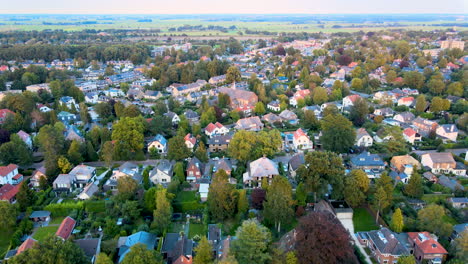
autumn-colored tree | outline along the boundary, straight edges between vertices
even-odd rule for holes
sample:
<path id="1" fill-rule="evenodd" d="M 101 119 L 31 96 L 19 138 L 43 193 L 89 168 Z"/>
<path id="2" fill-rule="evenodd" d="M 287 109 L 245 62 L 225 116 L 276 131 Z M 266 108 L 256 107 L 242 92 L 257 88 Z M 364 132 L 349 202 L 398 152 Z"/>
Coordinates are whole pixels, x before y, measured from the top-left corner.
<path id="1" fill-rule="evenodd" d="M 69 172 L 73 167 L 73 165 L 69 162 L 67 158 L 63 156 L 60 156 L 57 161 L 57 165 L 61 172 L 62 173 L 64 174 Z"/>
<path id="2" fill-rule="evenodd" d="M 344 195 L 346 202 L 350 205 L 354 207 L 358 206 L 363 203 L 366 197 L 366 194 L 369 188 L 369 180 L 366 173 L 361 170 L 354 170 L 346 177 L 344 191 Z"/>
<path id="3" fill-rule="evenodd" d="M 124 177 L 119 177 L 117 181 L 118 199 L 122 201 L 125 201 L 130 199 L 134 197 L 138 188 L 138 182 L 131 177 L 129 176 L 122 176 Z"/>
<path id="4" fill-rule="evenodd" d="M 193 259 L 193 263 L 196 264 L 209 264 L 213 262 L 213 250 L 212 246 L 208 240 L 205 236 L 203 236 L 197 246 L 194 250 L 196 254 L 194 258 Z"/>
<path id="5" fill-rule="evenodd" d="M 292 194 L 292 190 L 291 186 L 286 178 L 279 176 L 275 176 L 273 180 L 267 191 L 266 200 L 263 204 L 264 208 L 263 214 L 267 223 L 276 227 L 279 233 L 281 230 L 281 224 L 288 225 L 292 219 L 291 220 L 291 216 L 294 212 L 292 208 L 293 203 Z"/>
<path id="6" fill-rule="evenodd" d="M 228 175 L 224 170 L 220 169 L 215 174 L 212 182 L 209 188 L 208 199 L 208 210 L 211 216 L 214 221 L 222 221 L 226 219 L 231 218 L 234 214 L 236 209 L 237 201 L 237 192 L 233 185 L 229 184 L 228 179 Z"/>
<path id="7" fill-rule="evenodd" d="M 346 230 L 336 217 L 330 213 L 326 212 L 312 212 L 306 216 L 302 217 L 296 230 L 296 236 L 295 247 L 298 259 L 300 264 L 318 263 L 329 264 L 340 263 L 358 263 L 352 246 L 351 245 L 351 238 Z"/>
<path id="8" fill-rule="evenodd" d="M 452 225 L 444 220 L 444 218 L 446 215 L 444 207 L 436 204 L 431 204 L 426 207 L 418 211 L 418 226 L 420 230 L 424 230 L 446 238 L 451 234 L 452 230 Z"/>
<path id="9" fill-rule="evenodd" d="M 403 229 L 404 225 L 404 221 L 402 213 L 400 208 L 397 208 L 393 214 L 392 217 L 391 223 L 390 225 L 393 231 L 399 233 L 401 233 Z"/>

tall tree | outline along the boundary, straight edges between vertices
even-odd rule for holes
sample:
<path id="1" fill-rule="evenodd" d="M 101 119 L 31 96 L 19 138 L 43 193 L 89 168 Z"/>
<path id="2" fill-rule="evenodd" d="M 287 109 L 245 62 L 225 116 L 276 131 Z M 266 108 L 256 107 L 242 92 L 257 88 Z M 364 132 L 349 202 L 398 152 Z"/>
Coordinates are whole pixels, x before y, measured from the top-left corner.
<path id="1" fill-rule="evenodd" d="M 31 189 L 25 181 L 24 180 L 21 184 L 20 182 L 20 188 L 16 196 L 16 199 L 20 207 L 20 211 L 25 211 L 29 206 L 33 205 L 33 204 L 35 197 L 34 191 Z"/>
<path id="2" fill-rule="evenodd" d="M 159 233 L 163 233 L 169 225 L 171 220 L 172 214 L 172 207 L 168 198 L 167 197 L 167 191 L 166 189 L 162 189 L 157 192 L 156 199 L 156 208 L 153 215 L 154 215 L 153 226 L 157 229 Z"/>
<path id="3" fill-rule="evenodd" d="M 274 225 L 277 229 L 279 234 L 281 230 L 281 224 L 289 224 L 291 220 L 291 216 L 294 212 L 292 208 L 293 203 L 292 194 L 292 189 L 287 179 L 281 176 L 275 176 L 271 184 L 267 190 L 266 200 L 263 205 L 264 206 L 264 210 L 263 214 L 265 218 L 265 221 L 271 225 Z"/>
<path id="4" fill-rule="evenodd" d="M 1 200 L 0 203 L 0 230 L 4 231 L 8 230 L 14 226 L 16 222 L 16 214 L 17 216 L 16 208 L 14 204 L 10 204 L 9 202 Z"/>
<path id="5" fill-rule="evenodd" d="M 354 104 L 351 109 L 350 114 L 350 118 L 355 126 L 362 126 L 365 122 L 367 118 L 367 116 L 369 112 L 369 108 L 366 100 L 360 97 L 354 102 Z"/>
<path id="6" fill-rule="evenodd" d="M 393 231 L 399 233 L 400 233 L 403 231 L 404 223 L 403 216 L 400 208 L 397 208 L 393 214 L 392 217 L 391 223 L 390 225 Z"/>
<path id="7" fill-rule="evenodd" d="M 404 193 L 409 196 L 415 198 L 421 198 L 424 193 L 422 178 L 420 174 L 414 171 L 404 189 Z"/>
<path id="8" fill-rule="evenodd" d="M 376 192 L 374 196 L 374 206 L 376 207 L 377 211 L 376 216 L 376 220 L 374 221 L 378 222 L 378 218 L 381 211 L 388 207 L 390 204 L 388 201 L 387 195 L 383 187 L 378 187 Z"/>
<path id="9" fill-rule="evenodd" d="M 444 207 L 436 204 L 431 204 L 426 207 L 418 211 L 418 216 L 417 218 L 418 222 L 418 226 L 420 230 L 424 230 L 429 232 L 434 233 L 438 236 L 448 238 L 452 231 L 452 225 L 444 220 L 444 218 L 446 215 Z"/>
<path id="10" fill-rule="evenodd" d="M 427 104 L 426 99 L 424 94 L 422 94 L 417 97 L 416 102 L 415 108 L 417 112 L 422 113 L 426 110 Z"/>
<path id="11" fill-rule="evenodd" d="M 208 161 L 208 157 L 207 153 L 206 148 L 203 142 L 199 142 L 197 149 L 196 149 L 194 154 L 196 158 L 197 158 L 202 162 L 206 162 Z"/>
<path id="12" fill-rule="evenodd" d="M 211 216 L 214 221 L 222 221 L 231 217 L 234 215 L 237 203 L 237 192 L 234 187 L 228 181 L 228 176 L 226 172 L 221 169 L 214 175 L 213 181 L 209 188 L 208 199 L 208 210 Z"/>
<path id="13" fill-rule="evenodd" d="M 118 122 L 113 125 L 112 134 L 112 140 L 119 142 L 123 146 L 119 151 L 126 152 L 135 152 L 142 151 L 144 144 L 144 134 L 143 136 L 145 122 L 141 116 L 132 118 L 130 117 L 125 117 L 121 118 Z"/>
<path id="14" fill-rule="evenodd" d="M 64 147 L 65 139 L 63 133 L 65 126 L 61 123 L 56 123 L 53 125 L 46 125 L 41 128 L 37 136 L 37 140 L 44 154 L 46 173 L 48 175 L 55 175 L 58 171 L 57 162 L 58 158 L 62 152 Z"/>
<path id="15" fill-rule="evenodd" d="M 162 264 L 162 261 L 160 256 L 152 249 L 148 249 L 147 246 L 141 243 L 138 243 L 134 245 L 128 250 L 130 250 L 125 256 L 121 263 L 122 264 Z"/>
<path id="16" fill-rule="evenodd" d="M 193 263 L 196 264 L 209 264 L 213 262 L 213 247 L 205 236 L 203 236 L 197 246 L 194 250 L 196 254 L 194 258 L 193 259 Z"/>
<path id="17" fill-rule="evenodd" d="M 358 206 L 363 203 L 366 197 L 366 194 L 369 188 L 369 180 L 365 172 L 361 170 L 354 170 L 346 177 L 344 191 L 344 195 L 346 202 L 350 205 L 354 207 Z"/>
<path id="18" fill-rule="evenodd" d="M 271 257 L 268 251 L 268 247 L 271 240 L 271 235 L 268 229 L 260 224 L 256 220 L 250 219 L 243 222 L 241 226 L 237 229 L 236 234 L 237 239 L 232 242 L 232 245 L 230 250 L 240 264 L 249 264 L 254 263 L 259 264 L 266 263 Z"/>
<path id="19" fill-rule="evenodd" d="M 176 136 L 171 138 L 168 142 L 168 158 L 172 160 L 182 160 L 189 157 L 190 155 L 190 151 L 187 147 L 185 143 L 184 137 L 182 135 L 178 135 Z"/>
<path id="20" fill-rule="evenodd" d="M 303 182 L 307 191 L 314 192 L 314 201 L 317 202 L 317 196 L 323 194 L 328 191 L 328 184 L 332 185 L 333 191 L 332 195 L 337 198 L 341 198 L 344 186 L 343 182 L 344 178 L 344 168 L 342 164 L 342 159 L 337 154 L 328 151 L 324 152 L 314 152 L 308 153 L 305 157 L 305 163 L 298 168 L 298 181 Z"/>
<path id="21" fill-rule="evenodd" d="M 249 208 L 249 204 L 246 192 L 246 190 L 238 190 L 238 198 L 237 209 L 238 213 L 242 214 L 246 213 Z"/>
<path id="22" fill-rule="evenodd" d="M 79 141 L 73 140 L 68 150 L 67 155 L 69 160 L 72 164 L 76 165 L 80 164 L 83 160 L 83 156 L 80 152 L 80 143 L 78 142 Z"/>
<path id="23" fill-rule="evenodd" d="M 356 132 L 352 125 L 350 121 L 343 116 L 338 114 L 339 115 L 328 115 L 323 118 L 321 124 L 322 131 L 322 135 L 320 139 L 325 149 L 341 153 L 345 153 L 354 145 L 356 136 Z"/>
<path id="24" fill-rule="evenodd" d="M 119 178 L 118 177 L 117 184 L 118 196 L 118 200 L 125 201 L 133 198 L 138 188 L 138 184 L 136 180 L 129 176 L 124 176 Z"/>
<path id="25" fill-rule="evenodd" d="M 240 82 L 241 78 L 241 74 L 239 70 L 236 66 L 230 66 L 227 71 L 226 76 L 226 81 L 227 83 Z"/>
<path id="26" fill-rule="evenodd" d="M 102 252 L 97 256 L 95 264 L 113 264 L 113 261 L 104 253 Z"/>
<path id="27" fill-rule="evenodd" d="M 351 239 L 347 231 L 335 216 L 327 212 L 313 212 L 308 215 L 301 218 L 298 226 L 296 229 L 296 234 L 295 247 L 298 259 L 300 264 L 317 263 L 331 264 L 338 263 L 358 263 L 358 262 L 354 254 L 354 250 L 351 244 Z"/>

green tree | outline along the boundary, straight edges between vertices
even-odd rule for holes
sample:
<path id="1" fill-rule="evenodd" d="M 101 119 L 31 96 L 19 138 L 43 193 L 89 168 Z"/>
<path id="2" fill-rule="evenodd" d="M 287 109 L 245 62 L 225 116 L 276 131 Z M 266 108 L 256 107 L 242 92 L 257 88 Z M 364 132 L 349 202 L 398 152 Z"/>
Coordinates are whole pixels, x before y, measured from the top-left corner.
<path id="1" fill-rule="evenodd" d="M 320 139 L 325 149 L 341 153 L 345 153 L 354 145 L 356 136 L 356 132 L 352 125 L 350 121 L 343 116 L 338 114 L 339 115 L 328 115 L 323 118 L 321 122 L 322 135 Z"/>
<path id="2" fill-rule="evenodd" d="M 345 180 L 344 195 L 346 202 L 350 205 L 354 207 L 358 206 L 363 203 L 366 198 L 366 194 L 369 188 L 369 180 L 365 172 L 361 170 L 352 170 Z"/>
<path id="3" fill-rule="evenodd" d="M 57 161 L 57 165 L 61 172 L 62 173 L 64 174 L 69 172 L 73 167 L 73 165 L 69 162 L 67 158 L 63 156 L 60 156 Z"/>
<path id="4" fill-rule="evenodd" d="M 452 225 L 444 220 L 446 216 L 445 209 L 443 206 L 435 204 L 431 204 L 418 211 L 417 223 L 420 230 L 424 230 L 429 232 L 434 233 L 438 236 L 447 238 L 451 234 L 452 230 Z"/>
<path id="5" fill-rule="evenodd" d="M 315 115 L 314 111 L 308 110 L 307 109 L 304 113 L 304 118 L 301 120 L 302 122 L 303 127 L 307 129 L 317 130 L 320 126 L 320 122 L 319 121 Z"/>
<path id="6" fill-rule="evenodd" d="M 134 201 L 126 200 L 122 205 L 120 209 L 120 213 L 121 212 L 123 217 L 128 221 L 133 221 L 137 219 L 140 215 L 141 210 L 138 205 L 139 203 L 138 201 Z"/>
<path id="7" fill-rule="evenodd" d="M 400 233 L 403 231 L 404 223 L 403 215 L 400 208 L 397 208 L 393 214 L 390 226 L 393 231 L 399 233 Z"/>
<path id="8" fill-rule="evenodd" d="M 424 75 L 418 72 L 414 71 L 409 71 L 411 72 L 406 72 L 404 75 L 404 81 L 410 88 L 417 89 L 419 90 L 423 88 L 424 84 L 424 79 L 425 81 Z"/>
<path id="9" fill-rule="evenodd" d="M 241 214 L 242 214 L 246 213 L 249 208 L 249 204 L 246 192 L 246 190 L 238 190 L 238 194 L 237 211 Z"/>
<path id="10" fill-rule="evenodd" d="M 438 113 L 442 111 L 446 111 L 450 109 L 450 101 L 446 99 L 442 99 L 441 97 L 433 97 L 432 99 L 430 108 L 431 112 L 433 112 Z"/>
<path id="11" fill-rule="evenodd" d="M 322 195 L 328 191 L 328 184 L 332 185 L 333 191 L 332 195 L 337 198 L 341 199 L 344 185 L 343 181 L 344 173 L 344 168 L 342 160 L 338 155 L 332 152 L 327 151 L 325 152 L 311 152 L 306 155 L 304 164 L 300 166 L 297 173 L 298 181 L 304 183 L 305 191 L 314 192 L 314 201 L 317 202 L 317 196 Z"/>
<path id="12" fill-rule="evenodd" d="M 300 182 L 297 187 L 295 195 L 297 203 L 300 206 L 305 206 L 306 204 L 307 196 L 307 192 L 306 190 L 303 182 Z"/>
<path id="13" fill-rule="evenodd" d="M 57 162 L 58 158 L 62 152 L 64 147 L 65 139 L 63 133 L 65 126 L 61 123 L 56 123 L 53 125 L 46 125 L 41 128 L 36 138 L 37 142 L 39 143 L 40 147 L 44 154 L 46 173 L 48 175 L 55 175 L 58 171 Z"/>
<path id="14" fill-rule="evenodd" d="M 328 101 L 328 97 L 327 90 L 324 88 L 320 87 L 316 87 L 313 92 L 313 100 L 314 104 L 320 105 Z"/>
<path id="15" fill-rule="evenodd" d="M 435 94 L 439 95 L 443 93 L 445 89 L 445 84 L 442 80 L 438 79 L 431 79 L 428 83 L 427 85 L 429 89 L 432 94 Z"/>
<path id="16" fill-rule="evenodd" d="M 220 222 L 227 219 L 232 217 L 235 213 L 237 202 L 237 192 L 233 185 L 229 184 L 228 180 L 228 176 L 226 172 L 221 169 L 216 172 L 213 178 L 213 180 L 209 187 L 208 199 L 207 200 L 208 206 L 208 210 L 211 216 L 214 221 Z"/>
<path id="17" fill-rule="evenodd" d="M 286 253 L 286 264 L 298 264 L 298 259 L 294 251 L 288 251 L 290 252 Z"/>
<path id="18" fill-rule="evenodd" d="M 386 81 L 389 83 L 393 83 L 394 81 L 397 77 L 397 75 L 395 71 L 394 70 L 390 70 L 389 72 L 388 70 L 386 77 Z"/>
<path id="19" fill-rule="evenodd" d="M 414 171 L 404 189 L 404 193 L 409 196 L 415 198 L 421 198 L 424 193 L 422 178 L 420 174 Z"/>
<path id="20" fill-rule="evenodd" d="M 412 255 L 409 255 L 405 256 L 400 256 L 398 259 L 397 264 L 416 264 L 416 261 L 414 256 Z"/>
<path id="21" fill-rule="evenodd" d="M 194 250 L 196 254 L 194 258 L 193 259 L 193 263 L 196 264 L 208 264 L 213 263 L 213 247 L 205 236 L 203 236 L 197 246 Z"/>
<path id="22" fill-rule="evenodd" d="M 202 162 L 206 163 L 208 161 L 208 157 L 207 153 L 206 148 L 203 142 L 199 142 L 197 149 L 195 151 L 194 156 L 200 160 Z"/>
<path id="23" fill-rule="evenodd" d="M 468 231 L 464 230 L 462 233 L 459 237 L 455 239 L 455 243 L 456 256 L 464 263 L 468 262 Z"/>
<path id="24" fill-rule="evenodd" d="M 17 214 L 16 209 L 14 204 L 10 204 L 9 202 L 5 201 L 1 200 L 3 201 L 0 201 L 0 230 L 4 231 L 8 230 L 14 226 L 16 222 L 16 216 Z"/>
<path id="25" fill-rule="evenodd" d="M 262 115 L 266 112 L 264 104 L 262 102 L 258 102 L 255 106 L 254 112 L 258 115 Z"/>
<path id="26" fill-rule="evenodd" d="M 226 76 L 226 81 L 227 83 L 240 82 L 241 78 L 241 74 L 239 70 L 236 66 L 230 66 L 227 71 Z"/>
<path id="27" fill-rule="evenodd" d="M 129 176 L 118 177 L 117 184 L 118 196 L 118 200 L 123 201 L 125 201 L 133 198 L 138 188 L 138 182 L 131 177 Z"/>
<path id="28" fill-rule="evenodd" d="M 447 88 L 447 93 L 450 95 L 459 96 L 463 96 L 463 86 L 461 82 L 452 82 Z"/>
<path id="29" fill-rule="evenodd" d="M 102 252 L 97 256 L 95 264 L 113 264 L 113 261 L 104 253 Z"/>
<path id="30" fill-rule="evenodd" d="M 277 152 L 280 147 L 282 143 L 281 136 L 278 130 L 274 129 L 267 132 L 265 131 L 256 132 L 241 130 L 235 133 L 229 144 L 227 152 L 230 157 L 234 158 L 243 162 L 250 160 L 258 159 L 264 155 L 268 156 L 272 156 Z"/>
<path id="31" fill-rule="evenodd" d="M 5 164 L 9 164 L 28 165 L 33 162 L 33 156 L 32 152 L 23 140 L 16 134 L 12 134 L 10 137 L 10 141 L 1 145 L 0 146 L 0 161 Z"/>
<path id="32" fill-rule="evenodd" d="M 118 122 L 113 125 L 112 134 L 112 140 L 116 141 L 122 144 L 123 148 L 119 151 L 126 152 L 134 152 L 141 151 L 144 146 L 144 134 L 143 136 L 145 122 L 142 117 L 133 117 L 135 118 L 127 117 L 122 117 Z"/>
<path id="33" fill-rule="evenodd" d="M 387 193 L 385 191 L 383 187 L 378 187 L 376 192 L 374 195 L 374 208 L 375 206 L 377 210 L 376 219 L 376 223 L 378 222 L 378 218 L 381 211 L 388 207 L 390 204 L 388 201 Z"/>
<path id="34" fill-rule="evenodd" d="M 416 102 L 415 108 L 418 113 L 421 113 L 425 112 L 427 104 L 426 99 L 424 94 L 422 94 L 417 97 Z"/>
<path id="35" fill-rule="evenodd" d="M 79 141 L 73 140 L 68 150 L 67 155 L 69 160 L 72 164 L 76 165 L 80 164 L 83 160 L 83 156 L 80 152 L 80 143 L 78 142 Z"/>
<path id="36" fill-rule="evenodd" d="M 85 103 L 81 103 L 79 104 L 80 108 L 80 117 L 81 121 L 85 124 L 87 124 L 89 123 L 91 119 L 90 115 L 88 111 L 88 108 Z"/>
<path id="37" fill-rule="evenodd" d="M 185 176 L 184 167 L 182 162 L 177 162 L 174 166 L 174 175 L 176 178 L 182 182 L 185 181 Z"/>
<path id="38" fill-rule="evenodd" d="M 16 199 L 19 205 L 19 207 L 21 211 L 25 211 L 29 206 L 33 205 L 35 199 L 35 195 L 33 190 L 29 187 L 27 183 L 23 181 L 24 182 L 20 183 L 20 188 L 16 196 Z"/>
<path id="39" fill-rule="evenodd" d="M 129 251 L 125 256 L 122 261 L 121 264 L 162 264 L 162 262 L 161 258 L 157 253 L 157 252 L 152 249 L 148 249 L 147 246 L 141 243 L 138 243 L 130 247 Z"/>
<path id="40" fill-rule="evenodd" d="M 190 151 L 187 147 L 185 143 L 184 137 L 180 135 L 170 138 L 168 142 L 168 158 L 172 160 L 182 160 L 189 157 L 190 155 Z"/>
<path id="41" fill-rule="evenodd" d="M 263 204 L 264 208 L 263 215 L 265 217 L 265 221 L 271 225 L 274 225 L 277 229 L 279 234 L 281 230 L 281 224 L 289 224 L 291 220 L 291 216 L 294 212 L 292 208 L 293 203 L 292 194 L 292 190 L 291 186 L 286 178 L 279 176 L 273 178 L 271 185 L 270 185 L 267 190 L 266 200 Z"/>
<path id="42" fill-rule="evenodd" d="M 160 233 L 162 234 L 169 226 L 171 221 L 172 213 L 172 207 L 168 198 L 167 197 L 167 190 L 165 189 L 160 189 L 162 190 L 158 190 L 156 197 L 156 208 L 153 214 L 154 218 L 152 226 Z"/>
<path id="43" fill-rule="evenodd" d="M 367 120 L 367 116 L 369 112 L 369 108 L 366 100 L 360 97 L 354 102 L 354 103 L 352 107 L 351 108 L 350 114 L 350 118 L 354 125 L 357 126 L 362 126 L 365 122 Z"/>
<path id="44" fill-rule="evenodd" d="M 351 82 L 351 89 L 358 91 L 362 91 L 364 88 L 363 82 L 362 79 L 358 78 L 353 78 Z"/>
<path id="45" fill-rule="evenodd" d="M 108 141 L 104 143 L 102 148 L 100 152 L 101 158 L 103 160 L 104 160 L 107 167 L 111 167 L 110 166 L 113 160 L 114 150 L 114 146 L 113 142 L 109 141 Z"/>
<path id="46" fill-rule="evenodd" d="M 271 259 L 271 257 L 268 251 L 268 247 L 271 240 L 271 235 L 268 229 L 260 224 L 255 220 L 250 219 L 243 222 L 241 226 L 237 229 L 236 234 L 237 239 L 232 242 L 232 246 L 230 250 L 240 264 L 249 264 L 253 263 L 260 264 L 265 263 Z"/>

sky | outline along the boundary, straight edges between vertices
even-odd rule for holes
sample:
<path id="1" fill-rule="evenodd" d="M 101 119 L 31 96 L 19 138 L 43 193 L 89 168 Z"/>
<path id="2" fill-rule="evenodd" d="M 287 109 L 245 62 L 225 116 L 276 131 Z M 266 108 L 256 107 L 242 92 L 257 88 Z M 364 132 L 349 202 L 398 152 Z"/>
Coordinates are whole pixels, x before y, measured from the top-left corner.
<path id="1" fill-rule="evenodd" d="M 413 13 L 446 14 L 468 14 L 468 0 L 228 0 L 107 0 L 0 0 L 0 14 L 129 14 L 275 14 L 287 14 L 291 13 L 300 14 L 340 14 Z"/>

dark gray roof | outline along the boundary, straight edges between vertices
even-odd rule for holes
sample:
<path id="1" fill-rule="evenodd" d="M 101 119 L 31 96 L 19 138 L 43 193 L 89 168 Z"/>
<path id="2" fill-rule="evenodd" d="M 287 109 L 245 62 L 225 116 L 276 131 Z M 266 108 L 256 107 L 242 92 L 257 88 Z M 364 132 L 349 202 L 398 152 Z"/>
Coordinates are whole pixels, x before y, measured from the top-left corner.
<path id="1" fill-rule="evenodd" d="M 161 251 L 163 253 L 171 251 L 174 247 L 178 240 L 180 236 L 178 233 L 167 233 L 165 237 L 164 238 L 163 245 Z"/>
<path id="2" fill-rule="evenodd" d="M 353 166 L 383 166 L 385 165 L 382 159 L 379 155 L 375 154 L 371 154 L 368 152 L 364 152 L 350 159 Z"/>
<path id="3" fill-rule="evenodd" d="M 369 238 L 382 254 L 390 254 L 398 256 L 401 255 L 409 255 L 409 252 L 405 245 L 401 243 L 397 238 L 395 233 L 386 228 L 382 228 L 379 230 L 375 230 L 367 232 Z"/>
<path id="4" fill-rule="evenodd" d="M 208 144 L 210 145 L 215 144 L 219 144 L 223 145 L 225 144 L 229 144 L 230 140 L 232 139 L 232 135 L 228 134 L 229 135 L 216 135 L 211 138 L 208 139 Z"/>
<path id="5" fill-rule="evenodd" d="M 451 179 L 448 177 L 444 175 L 444 176 L 439 177 L 439 179 L 438 183 L 444 186 L 450 188 L 453 192 L 456 188 L 460 188 L 462 190 L 464 190 L 464 187 L 458 183 L 455 179 Z"/>
<path id="6" fill-rule="evenodd" d="M 221 238 L 221 230 L 218 226 L 214 224 L 210 224 L 209 226 L 208 224 L 208 240 L 214 242 L 215 240 L 218 244 L 220 242 Z"/>
<path id="7" fill-rule="evenodd" d="M 79 239 L 74 241 L 74 243 L 78 245 L 84 252 L 87 257 L 91 258 L 97 254 L 98 253 L 97 250 L 100 244 L 100 239 L 98 238 L 94 238 L 90 239 Z"/>
<path id="8" fill-rule="evenodd" d="M 300 165 L 304 164 L 305 160 L 304 159 L 304 155 L 303 153 L 299 153 L 295 155 L 289 160 L 289 164 L 294 171 L 298 169 L 300 166 Z"/>

